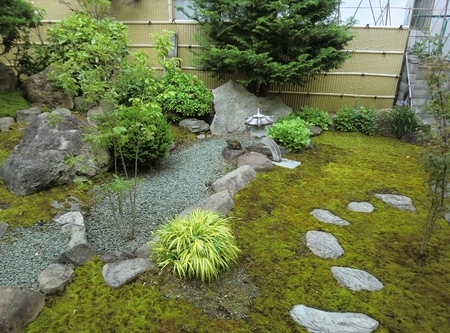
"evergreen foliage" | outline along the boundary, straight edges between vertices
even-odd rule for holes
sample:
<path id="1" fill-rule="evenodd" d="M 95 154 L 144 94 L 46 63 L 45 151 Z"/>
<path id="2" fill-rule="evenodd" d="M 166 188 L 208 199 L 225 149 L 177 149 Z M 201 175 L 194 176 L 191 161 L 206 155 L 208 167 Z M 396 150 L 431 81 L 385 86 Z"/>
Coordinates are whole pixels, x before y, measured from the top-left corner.
<path id="1" fill-rule="evenodd" d="M 222 77 L 227 74 L 241 73 L 244 77 L 239 81 L 247 86 L 251 92 L 261 96 L 267 96 L 269 83 L 284 84 L 300 84 L 305 82 L 310 75 L 339 67 L 350 54 L 342 51 L 352 37 L 346 26 L 340 24 L 333 17 L 341 0 L 302 1 L 280 0 L 263 1 L 255 0 L 240 1 L 228 0 L 219 1 L 209 0 L 192 0 L 195 13 L 190 17 L 200 23 L 202 35 L 197 36 L 202 49 L 197 55 L 198 66 L 203 70 L 214 72 L 215 76 Z"/>

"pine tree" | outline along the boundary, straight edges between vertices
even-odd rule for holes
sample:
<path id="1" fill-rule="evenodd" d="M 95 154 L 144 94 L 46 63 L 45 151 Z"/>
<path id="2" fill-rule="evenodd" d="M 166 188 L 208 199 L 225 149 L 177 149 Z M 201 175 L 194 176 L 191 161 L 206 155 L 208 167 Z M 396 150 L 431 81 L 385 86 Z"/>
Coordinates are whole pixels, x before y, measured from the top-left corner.
<path id="1" fill-rule="evenodd" d="M 339 67 L 350 54 L 342 51 L 353 35 L 348 31 L 348 25 L 340 25 L 333 17 L 341 0 L 192 0 L 192 6 L 196 13 L 190 16 L 200 24 L 202 32 L 197 38 L 203 50 L 197 54 L 197 66 L 203 70 L 212 72 L 215 77 L 222 77 L 227 74 L 239 73 L 244 77 L 239 81 L 246 85 L 248 90 L 259 96 L 267 96 L 269 83 L 286 84 L 303 84 L 313 74 L 330 70 Z"/>

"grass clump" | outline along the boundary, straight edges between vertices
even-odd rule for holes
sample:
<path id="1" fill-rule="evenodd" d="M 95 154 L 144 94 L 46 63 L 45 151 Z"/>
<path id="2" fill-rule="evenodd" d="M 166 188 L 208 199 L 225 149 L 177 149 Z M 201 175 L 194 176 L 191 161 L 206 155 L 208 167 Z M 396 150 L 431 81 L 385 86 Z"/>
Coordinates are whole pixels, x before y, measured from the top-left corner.
<path id="1" fill-rule="evenodd" d="M 182 218 L 176 217 L 156 232 L 156 238 L 154 250 L 155 259 L 158 266 L 163 268 L 170 267 L 177 276 L 184 278 L 198 279 L 204 282 L 209 282 L 217 278 L 220 272 L 229 268 L 230 264 L 236 261 L 240 252 L 237 245 L 229 225 L 229 220 L 212 211 L 196 210 Z"/>
<path id="2" fill-rule="evenodd" d="M 29 109 L 29 104 L 23 97 L 19 90 L 11 92 L 0 92 L 0 106 L 1 104 L 0 113 L 0 117 L 11 117 L 15 118 L 17 110 Z"/>

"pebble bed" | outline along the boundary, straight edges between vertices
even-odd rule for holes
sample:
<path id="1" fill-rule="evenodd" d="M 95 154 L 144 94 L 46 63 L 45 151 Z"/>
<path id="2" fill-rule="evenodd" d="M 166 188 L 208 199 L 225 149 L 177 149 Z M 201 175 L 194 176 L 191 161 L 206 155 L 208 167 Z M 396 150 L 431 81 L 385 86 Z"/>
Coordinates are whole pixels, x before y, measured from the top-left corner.
<path id="1" fill-rule="evenodd" d="M 132 252 L 149 240 L 154 232 L 163 224 L 186 208 L 197 203 L 211 194 L 210 184 L 231 170 L 231 165 L 221 157 L 221 152 L 226 145 L 226 137 L 221 137 L 199 141 L 169 155 L 157 171 L 150 174 L 137 186 L 136 199 L 136 217 L 135 238 L 127 242 L 122 236 L 123 231 L 130 226 L 130 214 L 129 206 L 124 212 L 127 217 L 125 225 L 116 225 L 112 209 L 107 197 L 102 194 L 98 194 L 89 216 L 85 216 L 85 223 L 89 242 L 98 255 L 110 251 L 123 251 Z M 69 237 L 61 233 L 61 226 L 53 221 L 42 226 L 37 225 L 30 228 L 17 228 L 7 232 L 0 239 L 0 285 L 19 286 L 34 288 L 38 288 L 37 279 L 40 272 L 44 269 L 61 253 L 68 247 Z M 253 143 L 253 139 L 246 137 L 238 137 L 244 146 Z"/>

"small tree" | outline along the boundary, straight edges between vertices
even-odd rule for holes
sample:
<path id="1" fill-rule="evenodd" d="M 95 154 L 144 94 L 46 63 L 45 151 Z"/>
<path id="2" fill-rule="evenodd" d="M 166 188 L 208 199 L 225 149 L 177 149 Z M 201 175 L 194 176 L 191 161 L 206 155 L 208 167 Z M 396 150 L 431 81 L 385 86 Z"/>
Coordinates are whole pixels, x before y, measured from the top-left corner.
<path id="1" fill-rule="evenodd" d="M 286 84 L 302 84 L 313 74 L 338 68 L 351 54 L 343 51 L 345 45 L 353 38 L 347 26 L 342 26 L 332 17 L 338 8 L 340 0 L 302 1 L 280 0 L 250 0 L 246 1 L 224 0 L 220 1 L 210 0 L 192 0 L 192 7 L 196 11 L 190 17 L 200 23 L 203 34 L 197 37 L 203 51 L 197 53 L 197 61 L 200 68 L 207 71 L 212 71 L 215 76 L 239 73 L 245 76 L 239 81 L 247 86 L 249 91 L 260 96 L 267 96 L 269 83 Z"/>
<path id="2" fill-rule="evenodd" d="M 424 228 L 423 242 L 420 250 L 420 254 L 425 254 L 427 246 L 438 218 L 443 217 L 446 211 L 446 193 L 449 182 L 450 168 L 450 130 L 449 126 L 450 116 L 450 92 L 447 85 L 450 79 L 450 68 L 449 59 L 438 52 L 442 49 L 437 38 L 433 40 L 436 41 L 436 52 L 423 56 L 425 68 L 424 73 L 424 78 L 429 88 L 430 98 L 426 108 L 435 118 L 436 126 L 435 131 L 431 131 L 426 137 L 427 143 L 423 149 L 424 164 L 428 177 L 428 183 L 430 186 L 431 195 L 430 196 L 431 202 Z"/>

